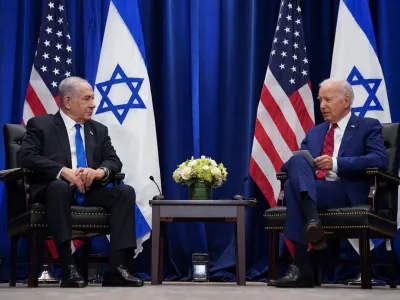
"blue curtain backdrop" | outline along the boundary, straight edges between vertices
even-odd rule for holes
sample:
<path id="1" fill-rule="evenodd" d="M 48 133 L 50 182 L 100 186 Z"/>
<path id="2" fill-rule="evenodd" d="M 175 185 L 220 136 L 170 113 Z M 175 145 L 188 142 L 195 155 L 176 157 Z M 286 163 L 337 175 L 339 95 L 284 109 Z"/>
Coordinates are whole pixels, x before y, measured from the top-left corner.
<path id="1" fill-rule="evenodd" d="M 139 4 L 156 119 L 163 192 L 168 199 L 186 199 L 188 190 L 172 181 L 172 173 L 177 165 L 187 158 L 204 154 L 224 163 L 228 169 L 228 182 L 213 194 L 215 199 L 226 198 L 238 193 L 258 197 L 258 206 L 247 209 L 247 280 L 262 280 L 267 277 L 268 235 L 263 229 L 262 212 L 268 208 L 267 202 L 251 180 L 242 185 L 242 179 L 247 176 L 257 107 L 267 65 L 278 14 L 280 0 L 138 0 Z M 0 124 L 21 122 L 24 97 L 34 56 L 44 0 L 0 0 Z M 233 228 L 230 224 L 172 224 L 167 227 L 165 266 L 165 279 L 170 280 L 188 280 L 191 275 L 191 253 L 206 252 L 210 253 L 211 280 L 229 281 L 235 279 Z M 66 0 L 67 11 L 76 72 L 93 84 L 110 0 Z M 305 35 L 309 58 L 313 92 L 316 96 L 318 83 L 329 76 L 339 0 L 324 1 L 304 0 L 302 6 Z M 398 14 L 400 3 L 394 0 L 371 0 L 370 5 L 375 29 L 379 55 L 386 81 L 393 122 L 400 122 L 400 107 L 396 93 L 398 71 L 400 67 L 398 29 L 400 25 Z M 9 241 L 6 230 L 6 205 L 4 187 L 0 184 L 0 254 L 3 258 L 3 278 L 8 279 Z M 144 246 L 144 251 L 135 261 L 134 270 L 144 279 L 150 279 L 150 240 Z M 342 279 L 355 274 L 353 269 L 336 268 L 329 273 L 328 280 Z M 92 252 L 108 254 L 107 242 L 97 239 Z M 5 168 L 3 137 L 0 136 L 0 169 Z M 21 241 L 20 257 L 27 257 L 29 250 L 27 241 Z M 350 246 L 343 244 L 343 256 L 355 255 Z M 323 121 L 316 104 L 316 123 Z M 21 279 L 26 275 L 26 268 L 21 267 L 18 272 Z M 129 19 L 129 10 L 124 12 Z M 385 275 L 384 270 L 377 275 Z"/>

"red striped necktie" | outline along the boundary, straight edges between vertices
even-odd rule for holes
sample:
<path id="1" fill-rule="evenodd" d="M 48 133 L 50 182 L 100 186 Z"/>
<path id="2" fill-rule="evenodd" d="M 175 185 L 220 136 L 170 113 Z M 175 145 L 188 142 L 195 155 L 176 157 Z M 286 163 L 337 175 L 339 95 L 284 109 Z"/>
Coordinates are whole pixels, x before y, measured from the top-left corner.
<path id="1" fill-rule="evenodd" d="M 325 136 L 325 138 L 323 144 L 322 152 L 321 156 L 323 155 L 327 155 L 331 157 L 332 157 L 334 149 L 334 131 L 338 126 L 335 122 L 328 131 Z M 316 175 L 317 179 L 325 179 L 329 171 L 327 170 L 317 170 Z"/>

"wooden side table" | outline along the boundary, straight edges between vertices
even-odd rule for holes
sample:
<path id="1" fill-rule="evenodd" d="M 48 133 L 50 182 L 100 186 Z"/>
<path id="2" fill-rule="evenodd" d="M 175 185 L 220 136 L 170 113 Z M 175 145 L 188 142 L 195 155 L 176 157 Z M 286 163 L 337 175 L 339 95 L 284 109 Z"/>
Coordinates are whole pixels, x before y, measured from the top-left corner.
<path id="1" fill-rule="evenodd" d="M 214 222 L 235 223 L 236 269 L 236 281 L 238 285 L 246 285 L 245 246 L 245 208 L 248 206 L 253 206 L 257 203 L 254 198 L 249 200 L 149 200 L 152 207 L 152 275 L 151 284 L 154 285 L 162 284 L 163 276 L 164 226 L 166 222 Z"/>

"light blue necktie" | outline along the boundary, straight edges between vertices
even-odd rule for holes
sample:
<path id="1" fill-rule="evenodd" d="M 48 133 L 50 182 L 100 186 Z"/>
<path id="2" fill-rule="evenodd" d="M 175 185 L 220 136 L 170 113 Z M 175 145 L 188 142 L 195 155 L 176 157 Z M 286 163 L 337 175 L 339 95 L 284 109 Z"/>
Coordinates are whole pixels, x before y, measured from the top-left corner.
<path id="1" fill-rule="evenodd" d="M 75 138 L 76 146 L 77 166 L 77 168 L 85 168 L 87 167 L 86 162 L 86 158 L 84 146 L 82 137 L 80 131 L 81 125 L 79 124 L 75 124 L 76 132 Z M 85 194 L 80 192 L 79 189 L 76 189 L 75 196 L 76 200 L 80 205 L 84 200 L 84 198 Z"/>

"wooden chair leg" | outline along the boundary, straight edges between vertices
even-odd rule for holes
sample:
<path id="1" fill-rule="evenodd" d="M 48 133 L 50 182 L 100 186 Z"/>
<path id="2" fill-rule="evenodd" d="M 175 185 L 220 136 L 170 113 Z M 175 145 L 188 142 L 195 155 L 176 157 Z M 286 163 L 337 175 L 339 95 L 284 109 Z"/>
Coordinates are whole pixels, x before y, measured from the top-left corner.
<path id="1" fill-rule="evenodd" d="M 397 288 L 396 277 L 396 266 L 397 262 L 396 255 L 394 249 L 394 240 L 392 237 L 390 240 L 391 251 L 390 252 L 390 267 L 391 271 L 390 278 L 389 284 L 390 282 L 390 288 Z"/>
<path id="2" fill-rule="evenodd" d="M 17 255 L 18 243 L 19 237 L 15 236 L 14 236 L 12 237 L 11 238 L 10 257 L 9 277 L 9 286 L 11 287 L 15 287 L 16 285 L 16 269 Z"/>
<path id="3" fill-rule="evenodd" d="M 277 240 L 278 240 L 279 232 L 275 230 L 271 230 L 273 231 L 269 231 L 269 251 L 268 268 L 269 280 L 273 279 L 277 279 L 277 249 L 279 246 Z"/>
<path id="4" fill-rule="evenodd" d="M 315 285 L 317 286 L 321 286 L 322 282 L 323 272 L 323 263 L 324 259 L 323 254 L 325 253 L 321 253 L 321 251 L 318 252 L 320 253 L 316 253 L 316 272 L 314 278 L 315 276 Z"/>
<path id="5" fill-rule="evenodd" d="M 367 229 L 363 229 L 360 233 L 359 238 L 360 261 L 361 271 L 361 288 L 364 289 L 371 289 L 372 287 L 371 281 L 370 264 L 370 247 L 368 231 Z"/>
<path id="6" fill-rule="evenodd" d="M 88 284 L 89 280 L 88 279 L 89 266 L 88 261 L 90 254 L 91 250 L 91 246 L 90 239 L 88 239 L 86 245 L 85 243 L 82 247 L 83 252 L 82 255 L 83 258 L 81 262 L 82 266 L 82 275 L 87 284 Z"/>
<path id="7" fill-rule="evenodd" d="M 28 287 L 38 287 L 38 277 L 40 269 L 40 265 L 41 257 L 44 253 L 41 251 L 42 234 L 40 229 L 32 229 L 31 232 L 31 248 L 30 265 L 28 279 Z"/>

